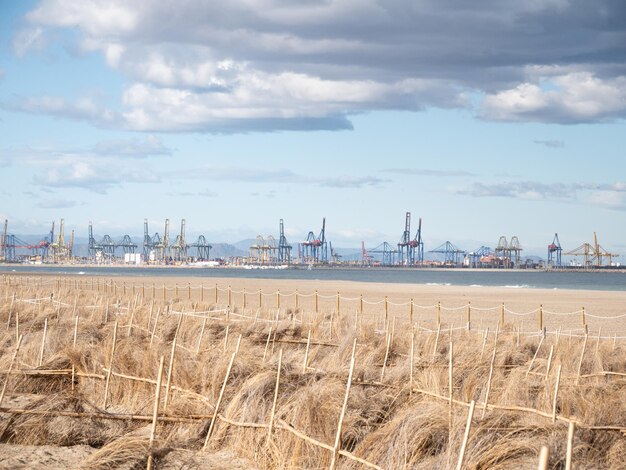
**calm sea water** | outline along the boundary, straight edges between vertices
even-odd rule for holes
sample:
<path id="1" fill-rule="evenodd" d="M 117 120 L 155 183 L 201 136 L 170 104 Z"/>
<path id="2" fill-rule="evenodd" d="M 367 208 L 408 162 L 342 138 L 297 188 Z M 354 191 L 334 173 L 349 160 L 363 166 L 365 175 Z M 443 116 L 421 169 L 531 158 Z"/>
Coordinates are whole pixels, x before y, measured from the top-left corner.
<path id="1" fill-rule="evenodd" d="M 160 267 L 156 268 L 144 267 L 139 268 L 121 267 L 95 267 L 41 266 L 25 265 L 0 267 L 0 273 L 43 273 L 61 275 L 109 276 L 180 277 L 217 278 L 221 277 L 263 279 L 330 280 L 369 282 L 401 283 L 428 285 L 479 286 L 496 286 L 514 289 L 533 288 L 626 291 L 626 272 L 555 272 L 533 271 L 480 271 L 407 269 L 319 269 L 251 270 L 228 268 L 208 268 Z"/>

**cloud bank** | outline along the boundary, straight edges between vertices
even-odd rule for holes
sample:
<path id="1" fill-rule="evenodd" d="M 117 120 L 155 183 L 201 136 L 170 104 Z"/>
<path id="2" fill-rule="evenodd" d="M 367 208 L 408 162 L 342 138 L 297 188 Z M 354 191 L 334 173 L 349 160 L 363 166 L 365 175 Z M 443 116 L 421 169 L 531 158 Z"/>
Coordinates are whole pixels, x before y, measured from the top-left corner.
<path id="1" fill-rule="evenodd" d="M 55 97 L 28 97 L 11 105 L 16 110 L 45 113 L 90 121 L 98 125 L 145 131 L 237 132 L 286 130 L 351 129 L 351 115 L 374 110 L 422 110 L 428 108 L 472 108 L 478 117 L 489 120 L 562 123 L 603 122 L 626 117 L 626 9 L 620 0 L 586 0 L 476 1 L 347 0 L 340 2 L 281 0 L 184 1 L 146 0 L 142 2 L 43 0 L 26 17 L 26 27 L 15 36 L 13 47 L 18 56 L 43 47 L 42 40 L 49 30 L 78 30 L 77 40 L 84 51 L 100 51 L 108 66 L 127 77 L 118 112 L 98 108 L 87 102 L 68 103 Z"/>

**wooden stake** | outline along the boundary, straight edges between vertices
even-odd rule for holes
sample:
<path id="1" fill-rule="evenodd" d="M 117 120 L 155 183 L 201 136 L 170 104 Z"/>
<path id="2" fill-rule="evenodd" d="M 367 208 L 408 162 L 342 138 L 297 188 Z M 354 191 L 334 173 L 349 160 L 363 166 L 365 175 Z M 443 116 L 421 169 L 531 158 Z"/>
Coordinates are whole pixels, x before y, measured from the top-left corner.
<path id="1" fill-rule="evenodd" d="M 540 304 L 538 312 L 539 330 L 539 331 L 543 331 L 543 308 L 541 304 Z"/>
<path id="2" fill-rule="evenodd" d="M 160 361 L 157 378 L 155 394 L 155 401 L 154 406 L 152 423 L 150 435 L 149 448 L 149 452 L 147 466 L 147 470 L 151 470 L 153 465 L 153 446 L 155 439 L 156 431 L 158 420 L 158 415 L 160 398 L 162 377 L 163 374 L 164 358 L 165 357 L 161 356 Z"/>
<path id="3" fill-rule="evenodd" d="M 343 421 L 345 414 L 347 406 L 349 394 L 351 386 L 355 363 L 355 356 L 356 346 L 357 342 L 355 337 L 353 344 L 352 354 L 351 358 L 350 367 L 347 385 L 342 408 L 338 424 L 330 467 L 329 466 L 330 470 L 334 470 L 336 463 L 338 459 L 338 452 L 341 442 L 341 432 Z"/>
<path id="4" fill-rule="evenodd" d="M 552 345 L 551 344 L 549 356 L 547 364 L 546 374 L 545 376 L 547 381 L 549 374 L 552 360 L 553 356 L 554 346 Z"/>
<path id="5" fill-rule="evenodd" d="M 501 305 L 500 315 L 500 319 L 499 323 L 500 327 L 503 327 L 504 325 L 505 319 L 504 314 L 505 316 L 505 306 L 504 301 Z"/>
<path id="6" fill-rule="evenodd" d="M 453 343 L 454 342 L 450 341 L 449 350 L 449 372 L 448 370 L 449 387 L 448 400 L 450 413 L 452 412 L 453 394 Z"/>
<path id="7" fill-rule="evenodd" d="M 272 331 L 272 327 L 270 327 L 265 347 L 263 358 L 263 362 L 265 362 L 266 357 L 270 340 L 271 339 Z"/>
<path id="8" fill-rule="evenodd" d="M 306 349 L 305 350 L 302 373 L 305 374 L 308 366 L 308 357 L 310 345 L 311 337 L 311 329 L 309 329 L 308 333 Z"/>
<path id="9" fill-rule="evenodd" d="M 463 462 L 469 436 L 473 416 L 475 407 L 475 402 L 476 401 L 472 400 L 469 408 L 466 426 L 464 434 L 460 452 L 458 461 L 456 466 L 456 470 L 461 470 L 463 466 Z"/>
<path id="10" fill-rule="evenodd" d="M 152 330 L 150 342 L 150 346 L 152 346 L 159 320 L 161 311 L 161 307 L 158 307 L 154 325 Z"/>
<path id="11" fill-rule="evenodd" d="M 4 382 L 2 390 L 0 393 L 0 407 L 1 407 L 5 394 L 6 390 L 14 363 L 18 354 L 23 337 L 21 335 L 17 341 L 15 350 L 10 362 L 8 370 L 6 374 L 5 382 Z"/>
<path id="12" fill-rule="evenodd" d="M 77 315 L 76 314 L 75 320 L 75 324 L 73 338 L 73 347 L 76 348 L 77 338 L 77 333 L 79 320 L 79 316 Z"/>
<path id="13" fill-rule="evenodd" d="M 556 422 L 557 406 L 558 390 L 559 392 L 560 381 L 562 366 L 560 363 L 557 369 L 557 373 L 552 407 L 552 422 L 554 423 Z"/>
<path id="14" fill-rule="evenodd" d="M 136 306 L 136 301 L 135 304 L 132 309 L 130 313 L 130 317 L 129 322 L 127 333 L 127 337 L 130 337 L 132 333 L 132 329 L 134 317 Z"/>
<path id="15" fill-rule="evenodd" d="M 526 373 L 526 377 L 528 377 L 528 375 L 531 370 L 535 360 L 538 354 L 542 344 L 544 340 L 544 336 L 542 335 L 538 346 L 533 357 Z"/>
<path id="16" fill-rule="evenodd" d="M 118 326 L 118 322 L 116 319 L 114 326 L 112 345 L 111 353 L 110 357 L 108 370 L 106 378 L 104 395 L 102 408 L 106 410 L 107 401 L 110 382 L 112 369 L 113 365 L 114 355 L 116 347 L 117 330 Z"/>
<path id="17" fill-rule="evenodd" d="M 389 354 L 390 347 L 392 339 L 392 336 L 390 332 L 387 333 L 386 350 L 385 355 L 381 372 L 381 382 L 383 381 L 386 368 L 386 366 Z"/>
<path id="18" fill-rule="evenodd" d="M 584 339 L 583 346 L 580 357 L 577 372 L 576 385 L 580 384 L 579 383 L 581 372 L 584 356 L 587 344 L 588 339 L 588 335 L 586 332 Z"/>
<path id="19" fill-rule="evenodd" d="M 541 449 L 540 453 L 539 460 L 538 470 L 547 470 L 548 466 L 549 456 L 549 450 L 547 446 L 543 446 Z"/>
<path id="20" fill-rule="evenodd" d="M 279 389 L 281 371 L 282 365 L 283 349 L 281 348 L 279 352 L 279 357 L 278 364 L 276 381 L 273 402 L 271 411 L 270 420 L 268 431 L 268 446 L 270 443 L 273 429 L 275 413 L 278 395 Z"/>
<path id="21" fill-rule="evenodd" d="M 317 313 L 319 312 L 318 305 L 318 292 L 319 291 L 315 290 L 314 301 L 315 299 L 315 312 Z"/>
<path id="22" fill-rule="evenodd" d="M 48 319 L 46 316 L 44 323 L 44 326 L 42 340 L 40 350 L 39 358 L 38 362 L 38 366 L 41 367 L 43 363 L 43 360 L 45 345 L 47 333 Z"/>
<path id="23" fill-rule="evenodd" d="M 470 331 L 471 329 L 471 302 L 468 302 L 467 309 L 467 316 L 466 320 L 467 324 L 467 330 Z"/>
<path id="24" fill-rule="evenodd" d="M 196 350 L 196 354 L 198 354 L 200 350 L 201 345 L 206 325 L 207 320 L 206 316 L 203 320 L 203 322 L 200 334 L 198 340 Z"/>
<path id="25" fill-rule="evenodd" d="M 437 325 L 440 325 L 441 321 L 441 302 L 438 302 L 437 305 L 436 317 Z"/>
<path id="26" fill-rule="evenodd" d="M 486 344 L 487 337 L 488 335 L 489 329 L 488 326 L 485 330 L 483 337 L 483 341 L 481 351 L 480 360 L 482 361 Z"/>
<path id="27" fill-rule="evenodd" d="M 433 350 L 432 356 L 433 360 L 435 359 L 437 352 L 438 343 L 440 334 L 440 328 L 441 326 L 439 322 L 437 326 L 437 331 L 434 345 Z"/>
<path id="28" fill-rule="evenodd" d="M 174 364 L 175 359 L 177 338 L 175 337 L 173 338 L 170 359 L 168 370 L 166 385 L 166 390 L 164 399 L 163 412 L 165 413 L 168 404 L 172 375 Z"/>
<path id="29" fill-rule="evenodd" d="M 12 317 L 13 308 L 16 297 L 16 293 L 14 292 L 11 299 L 11 302 L 9 310 L 7 325 L 7 330 L 10 326 L 10 322 Z"/>
<path id="30" fill-rule="evenodd" d="M 485 415 L 488 404 L 489 396 L 491 388 L 491 384 L 492 380 L 495 361 L 496 357 L 497 347 L 497 341 L 494 345 L 494 348 L 490 365 L 490 369 L 488 379 L 484 405 L 482 410 L 481 419 L 483 419 Z"/>
<path id="31" fill-rule="evenodd" d="M 225 354 L 227 350 L 229 335 L 229 329 L 230 325 L 227 325 L 226 327 L 224 340 L 223 353 Z"/>
<path id="32" fill-rule="evenodd" d="M 210 438 L 216 423 L 219 411 L 219 409 L 224 393 L 227 383 L 237 352 L 235 351 L 232 355 L 220 392 L 216 405 L 215 404 L 214 414 L 209 427 L 203 448 L 203 450 L 206 450 Z"/>
<path id="33" fill-rule="evenodd" d="M 415 336 L 415 331 L 416 330 L 412 329 L 411 339 L 410 352 L 410 360 L 409 383 L 409 395 L 412 395 L 413 386 L 413 382 L 414 376 L 413 378 L 414 370 L 414 358 Z"/>
<path id="34" fill-rule="evenodd" d="M 570 421 L 568 427 L 568 438 L 566 456 L 565 470 L 571 470 L 572 466 L 573 440 L 575 429 L 575 425 L 574 421 Z"/>

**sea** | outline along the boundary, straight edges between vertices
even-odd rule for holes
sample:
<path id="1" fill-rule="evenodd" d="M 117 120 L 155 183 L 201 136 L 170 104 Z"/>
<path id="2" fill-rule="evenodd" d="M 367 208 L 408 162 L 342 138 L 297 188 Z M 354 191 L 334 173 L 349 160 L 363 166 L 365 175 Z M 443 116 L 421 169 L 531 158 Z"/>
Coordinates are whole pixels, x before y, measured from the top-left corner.
<path id="1" fill-rule="evenodd" d="M 347 281 L 382 283 L 397 283 L 438 286 L 440 285 L 482 287 L 501 287 L 513 289 L 528 289 L 532 288 L 585 290 L 626 291 L 626 271 L 596 271 L 592 272 L 570 271 L 509 270 L 469 270 L 378 268 L 328 268 L 252 269 L 209 267 L 211 268 L 187 267 L 137 267 L 103 266 L 19 265 L 11 266 L 0 266 L 0 274 L 11 274 L 15 273 L 28 274 L 103 276 L 173 277 L 275 279 Z"/>

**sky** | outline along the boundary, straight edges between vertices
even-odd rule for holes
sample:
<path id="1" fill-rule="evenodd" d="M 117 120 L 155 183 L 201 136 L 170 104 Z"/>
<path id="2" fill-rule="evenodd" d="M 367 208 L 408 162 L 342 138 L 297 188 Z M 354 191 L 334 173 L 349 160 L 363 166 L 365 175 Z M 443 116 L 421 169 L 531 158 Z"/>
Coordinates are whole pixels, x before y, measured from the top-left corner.
<path id="1" fill-rule="evenodd" d="M 565 251 L 591 241 L 595 230 L 604 249 L 626 255 L 626 4 L 621 0 L 474 0 L 316 0 L 142 1 L 0 0 L 0 218 L 9 220 L 9 233 L 46 235 L 53 220 L 65 219 L 66 227 L 85 237 L 90 220 L 97 236 L 142 235 L 144 217 L 150 221 L 150 232 L 162 231 L 165 217 L 176 227 L 185 217 L 188 238 L 204 233 L 211 242 L 234 242 L 261 234 L 277 237 L 279 219 L 284 219 L 287 236 L 292 245 L 319 231 L 325 216 L 327 237 L 335 247 L 373 247 L 384 241 L 396 244 L 403 232 L 405 212 L 412 212 L 414 234 L 420 216 L 426 252 L 447 240 L 468 251 L 483 245 L 495 247 L 500 236 L 518 236 L 525 253 L 543 255 L 556 232 Z"/>

